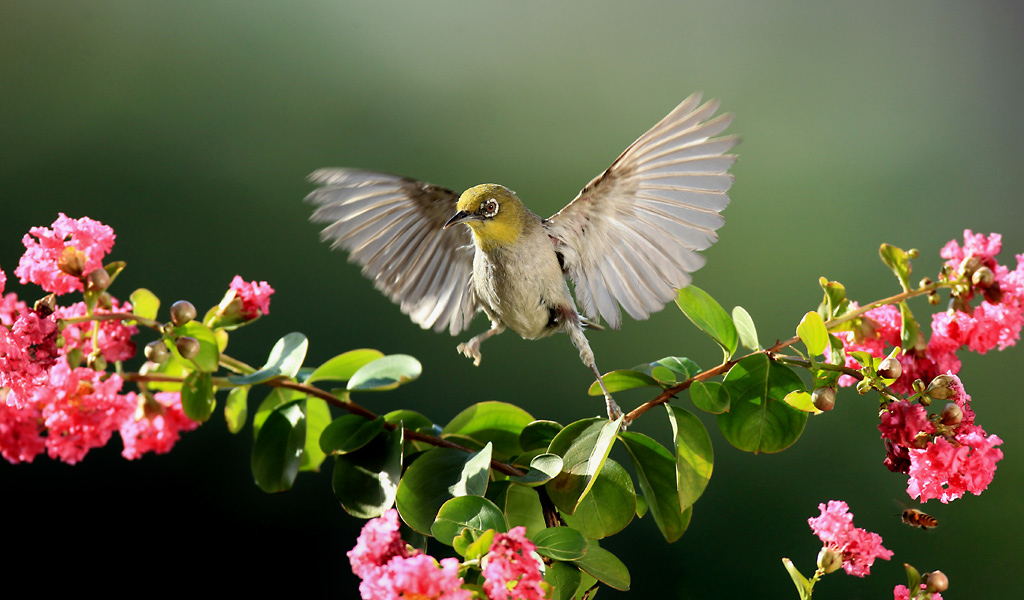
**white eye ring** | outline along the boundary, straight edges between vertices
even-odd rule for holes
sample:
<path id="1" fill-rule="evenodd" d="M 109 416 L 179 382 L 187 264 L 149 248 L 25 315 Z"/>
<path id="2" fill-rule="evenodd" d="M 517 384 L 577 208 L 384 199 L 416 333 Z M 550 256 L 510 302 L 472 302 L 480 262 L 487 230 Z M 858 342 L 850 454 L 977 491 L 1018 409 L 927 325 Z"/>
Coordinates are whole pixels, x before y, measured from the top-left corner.
<path id="1" fill-rule="evenodd" d="M 498 213 L 499 209 L 499 205 L 497 201 L 492 198 L 484 202 L 482 206 L 482 215 L 488 218 L 494 217 Z"/>

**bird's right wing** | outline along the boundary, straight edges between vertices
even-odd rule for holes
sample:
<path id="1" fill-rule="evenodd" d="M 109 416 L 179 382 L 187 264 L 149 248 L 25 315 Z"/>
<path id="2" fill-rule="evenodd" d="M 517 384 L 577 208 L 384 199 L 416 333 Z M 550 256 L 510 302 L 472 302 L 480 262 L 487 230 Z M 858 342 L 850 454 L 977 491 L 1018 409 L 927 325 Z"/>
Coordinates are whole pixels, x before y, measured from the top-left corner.
<path id="1" fill-rule="evenodd" d="M 309 181 L 322 186 L 308 195 L 306 200 L 317 207 L 311 218 L 314 222 L 328 224 L 321 232 L 321 239 L 332 241 L 332 247 L 348 250 L 350 261 L 363 265 L 362 272 L 416 323 L 439 332 L 447 328 L 453 336 L 467 328 L 477 309 L 476 299 L 471 286 L 472 264 L 472 240 L 470 231 L 463 227 L 442 229 L 454 212 L 459 195 L 453 191 L 426 183 L 388 174 L 358 170 L 333 168 L 317 170 L 309 176 Z"/>

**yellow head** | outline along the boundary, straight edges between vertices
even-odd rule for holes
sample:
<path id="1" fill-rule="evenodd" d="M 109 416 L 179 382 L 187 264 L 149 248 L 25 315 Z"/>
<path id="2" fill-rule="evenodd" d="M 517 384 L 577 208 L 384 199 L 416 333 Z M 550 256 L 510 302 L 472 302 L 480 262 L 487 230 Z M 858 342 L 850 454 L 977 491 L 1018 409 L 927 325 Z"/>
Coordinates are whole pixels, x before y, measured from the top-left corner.
<path id="1" fill-rule="evenodd" d="M 473 232 L 476 242 L 481 249 L 488 251 L 512 244 L 518 239 L 523 230 L 524 218 L 528 212 L 513 191 L 496 184 L 482 184 L 466 190 L 457 202 L 457 213 L 445 224 L 445 228 L 461 223 L 467 224 Z"/>

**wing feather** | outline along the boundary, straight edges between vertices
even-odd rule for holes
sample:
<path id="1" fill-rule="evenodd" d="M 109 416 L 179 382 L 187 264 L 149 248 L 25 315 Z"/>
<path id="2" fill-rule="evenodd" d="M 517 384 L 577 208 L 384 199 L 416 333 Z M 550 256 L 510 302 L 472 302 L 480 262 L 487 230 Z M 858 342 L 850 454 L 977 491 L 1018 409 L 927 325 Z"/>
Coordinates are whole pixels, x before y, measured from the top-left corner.
<path id="1" fill-rule="evenodd" d="M 470 282 L 472 271 L 471 235 L 466 227 L 441 229 L 456 209 L 458 194 L 448 189 L 394 175 L 351 169 L 321 169 L 310 175 L 309 180 L 321 186 L 308 195 L 306 200 L 317 207 L 310 220 L 327 225 L 320 234 L 322 239 L 331 241 L 332 247 L 348 250 L 350 261 L 360 264 L 365 275 L 421 327 L 441 331 L 447 328 L 453 336 L 467 328 L 478 307 Z"/>
<path id="2" fill-rule="evenodd" d="M 603 318 L 613 329 L 621 323 L 620 305 L 635 319 L 644 319 L 675 297 L 675 290 L 690 284 L 690 274 L 704 265 L 704 258 L 695 251 L 706 249 L 717 240 L 716 232 L 725 222 L 719 213 L 729 204 L 728 190 L 734 178 L 728 172 L 736 157 L 726 153 L 739 141 L 733 136 L 716 137 L 731 123 L 731 115 L 713 116 L 719 105 L 714 101 L 700 105 L 700 95 L 690 96 L 625 150 L 606 171 L 590 182 L 571 203 L 543 223 L 564 260 L 565 270 L 574 283 L 577 300 L 584 314 L 591 319 Z"/>

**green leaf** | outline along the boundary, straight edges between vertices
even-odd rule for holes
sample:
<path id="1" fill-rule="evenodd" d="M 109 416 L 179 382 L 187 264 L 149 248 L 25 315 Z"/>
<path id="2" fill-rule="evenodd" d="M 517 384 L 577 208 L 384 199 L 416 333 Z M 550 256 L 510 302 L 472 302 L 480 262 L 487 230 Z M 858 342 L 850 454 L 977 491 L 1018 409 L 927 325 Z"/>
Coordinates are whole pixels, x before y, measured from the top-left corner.
<path id="1" fill-rule="evenodd" d="M 306 424 L 306 439 L 300 471 L 319 471 L 320 466 L 327 456 L 321 449 L 319 441 L 324 430 L 331 422 L 331 415 L 330 410 L 326 402 L 320 398 L 308 397 L 305 404 Z"/>
<path id="2" fill-rule="evenodd" d="M 557 422 L 546 420 L 539 420 L 531 423 L 524 428 L 520 434 L 519 443 L 520 447 L 526 452 L 540 448 L 546 449 L 552 440 L 563 427 Z"/>
<path id="3" fill-rule="evenodd" d="M 613 421 L 602 418 L 586 419 L 572 423 L 564 428 L 551 442 L 548 452 L 562 456 L 564 464 L 562 473 L 546 484 L 546 489 L 555 506 L 565 513 L 572 514 L 581 501 L 589 491 L 602 467 L 611 449 L 615 436 L 621 425 L 622 417 Z"/>
<path id="4" fill-rule="evenodd" d="M 468 560 L 478 560 L 487 554 L 495 536 L 497 531 L 493 529 L 487 530 L 478 535 L 469 529 L 464 529 L 460 535 L 454 539 L 452 545 L 457 552 Z"/>
<path id="5" fill-rule="evenodd" d="M 672 427 L 676 454 L 676 480 L 680 507 L 685 508 L 694 504 L 704 491 L 711 477 L 713 469 L 713 450 L 710 438 L 702 422 L 690 412 L 669 404 L 665 404 Z"/>
<path id="6" fill-rule="evenodd" d="M 382 357 L 367 363 L 352 375 L 347 384 L 347 389 L 351 391 L 380 391 L 393 389 L 404 383 L 412 381 L 418 378 L 422 371 L 422 367 L 418 360 L 411 356 L 402 354 L 395 354 Z"/>
<path id="7" fill-rule="evenodd" d="M 346 352 L 330 359 L 318 367 L 305 379 L 305 383 L 312 383 L 316 381 L 347 381 L 361 368 L 371 362 L 384 356 L 380 351 L 372 349 L 358 349 Z"/>
<path id="8" fill-rule="evenodd" d="M 566 524 L 580 531 L 586 536 L 593 539 L 600 539 L 618 533 L 629 524 L 636 513 L 636 494 L 631 478 L 624 468 L 609 457 L 595 481 L 590 493 L 585 496 L 572 515 L 563 513 L 562 517 Z"/>
<path id="9" fill-rule="evenodd" d="M 569 561 L 581 558 L 587 553 L 588 541 L 583 533 L 570 527 L 549 527 L 539 532 L 532 540 L 539 555 L 559 561 Z"/>
<path id="10" fill-rule="evenodd" d="M 358 518 L 367 519 L 378 517 L 394 505 L 402 467 L 403 429 L 397 428 L 389 432 L 382 432 L 367 444 L 354 452 L 336 456 L 334 470 L 332 476 L 332 486 L 335 494 L 345 511 Z"/>
<path id="11" fill-rule="evenodd" d="M 510 528 L 517 526 L 524 526 L 526 530 L 526 535 L 532 539 L 535 534 L 546 527 L 543 510 L 537 490 L 523 485 L 512 485 L 507 488 L 503 503 L 498 505 L 502 508 Z"/>
<path id="12" fill-rule="evenodd" d="M 651 376 L 655 378 L 662 387 L 674 385 L 677 381 L 677 374 L 667 367 L 660 365 L 653 365 L 651 369 Z"/>
<path id="13" fill-rule="evenodd" d="M 796 569 L 791 560 L 787 558 L 783 558 L 782 561 L 796 587 L 800 596 L 801 600 L 810 600 L 812 587 L 809 581 Z"/>
<path id="14" fill-rule="evenodd" d="M 385 428 L 385 419 L 381 417 L 371 420 L 361 416 L 352 414 L 346 414 L 332 421 L 324 430 L 319 439 L 319 445 L 324 453 L 337 455 L 352 452 L 364 446 L 376 437 Z"/>
<path id="15" fill-rule="evenodd" d="M 849 305 L 849 301 L 846 297 L 846 291 L 844 286 L 840 282 L 829 281 L 825 278 L 821 277 L 818 282 L 824 291 L 824 298 L 819 309 L 819 314 L 826 320 L 842 316 L 847 310 Z"/>
<path id="16" fill-rule="evenodd" d="M 253 421 L 254 436 L 257 435 L 264 422 L 272 411 L 285 404 L 294 400 L 304 398 L 305 394 L 299 391 L 282 388 L 273 388 L 257 409 Z"/>
<path id="17" fill-rule="evenodd" d="M 164 375 L 172 377 L 184 377 L 195 369 L 191 363 L 186 363 L 176 352 L 172 352 L 164 362 L 154 368 L 150 368 L 151 363 L 146 363 L 140 371 L 143 374 L 153 374 Z M 174 381 L 151 381 L 146 383 L 147 388 L 154 391 L 180 391 L 183 383 Z"/>
<path id="18" fill-rule="evenodd" d="M 308 340 L 302 333 L 292 332 L 279 339 L 273 347 L 264 366 L 250 374 L 229 376 L 228 380 L 232 383 L 238 385 L 248 385 L 260 383 L 279 377 L 293 378 L 301 367 L 308 348 Z"/>
<path id="19" fill-rule="evenodd" d="M 117 277 L 123 270 L 126 266 L 126 261 L 113 261 L 103 266 L 108 275 L 110 280 L 111 285 Z"/>
<path id="20" fill-rule="evenodd" d="M 145 288 L 139 288 L 130 294 L 129 299 L 132 305 L 132 313 L 141 318 L 156 320 L 160 303 L 159 298 L 149 290 Z"/>
<path id="21" fill-rule="evenodd" d="M 523 409 L 508 403 L 493 401 L 476 403 L 461 412 L 442 429 L 441 437 L 445 438 L 456 435 L 475 440 L 479 447 L 490 441 L 493 445 L 495 459 L 504 460 L 524 452 L 519 443 L 520 435 L 525 427 L 534 421 L 533 417 Z"/>
<path id="22" fill-rule="evenodd" d="M 905 251 L 895 246 L 887 244 L 882 244 L 879 251 L 881 260 L 892 270 L 899 280 L 904 291 L 909 291 L 910 287 L 910 282 L 909 278 L 912 270 L 909 258 Z"/>
<path id="23" fill-rule="evenodd" d="M 914 349 L 918 341 L 919 335 L 919 326 L 910 309 L 906 302 L 903 301 L 899 303 L 899 307 L 901 318 L 901 348 L 905 351 L 910 351 Z"/>
<path id="24" fill-rule="evenodd" d="M 602 380 L 610 393 L 647 386 L 661 387 L 658 381 L 653 377 L 648 374 L 635 370 L 628 369 L 626 370 L 616 370 L 602 375 Z M 592 396 L 600 396 L 604 394 L 599 384 L 596 380 L 588 389 L 588 394 Z"/>
<path id="25" fill-rule="evenodd" d="M 653 372 L 653 367 L 661 366 L 669 369 L 676 374 L 675 380 L 679 381 L 683 381 L 692 377 L 700 373 L 701 369 L 693 360 L 683 357 L 674 357 L 670 356 L 661 359 L 650 364 Z"/>
<path id="26" fill-rule="evenodd" d="M 474 534 L 478 536 L 489 530 L 504 532 L 508 530 L 504 515 L 494 503 L 481 496 L 460 496 L 448 500 L 441 507 L 431 527 L 431 533 L 441 543 L 452 546 L 455 538 L 462 534 L 463 529 L 468 529 Z"/>
<path id="27" fill-rule="evenodd" d="M 676 460 L 664 447 L 654 440 L 642 434 L 634 432 L 620 432 L 619 437 L 624 443 L 635 468 L 643 495 L 659 529 L 666 540 L 671 543 L 679 539 L 686 530 L 692 514 L 692 507 L 682 510 L 680 506 L 676 483 Z"/>
<path id="28" fill-rule="evenodd" d="M 691 285 L 678 291 L 676 302 L 679 307 L 690 320 L 722 347 L 726 361 L 734 354 L 738 343 L 738 335 L 735 325 L 730 317 L 712 297 L 698 287 Z"/>
<path id="29" fill-rule="evenodd" d="M 751 317 L 747 311 L 740 306 L 734 306 L 732 313 L 732 318 L 735 325 L 740 343 L 748 349 L 756 351 L 761 349 L 758 339 L 755 325 Z"/>
<path id="30" fill-rule="evenodd" d="M 808 349 L 810 355 L 815 356 L 822 355 L 828 346 L 828 332 L 825 327 L 824 322 L 820 314 L 813 311 L 806 313 L 797 328 L 797 335 Z"/>
<path id="31" fill-rule="evenodd" d="M 559 455 L 555 454 L 546 453 L 536 456 L 531 460 L 529 472 L 522 476 L 514 476 L 509 478 L 516 483 L 531 487 L 539 486 L 549 481 L 555 477 L 561 472 L 563 465 L 563 460 Z"/>
<path id="32" fill-rule="evenodd" d="M 421 428 L 432 428 L 433 424 L 430 419 L 418 412 L 406 409 L 400 409 L 384 414 L 385 423 L 401 426 L 411 430 L 417 430 Z"/>
<path id="33" fill-rule="evenodd" d="M 597 545 L 597 541 L 592 541 L 588 547 L 587 552 L 582 558 L 572 561 L 582 570 L 609 586 L 622 591 L 628 591 L 630 584 L 630 576 L 627 568 L 620 560 L 611 553 Z"/>
<path id="34" fill-rule="evenodd" d="M 472 454 L 449 448 L 435 448 L 420 455 L 407 469 L 399 484 L 396 497 L 397 507 L 404 521 L 412 528 L 421 533 L 428 534 L 440 507 L 451 498 L 466 495 L 483 496 L 487 488 L 489 470 L 490 446 L 483 451 Z"/>
<path id="35" fill-rule="evenodd" d="M 240 386 L 231 389 L 228 393 L 224 408 L 224 415 L 229 430 L 232 434 L 236 434 L 244 427 L 247 417 L 247 398 L 249 386 Z"/>
<path id="36" fill-rule="evenodd" d="M 781 401 L 793 390 L 803 389 L 803 382 L 797 374 L 787 367 L 769 359 L 763 354 L 754 354 L 742 360 L 731 368 L 724 380 L 732 399 L 730 411 L 717 416 L 719 428 L 730 444 L 742 450 L 752 452 L 778 452 L 792 445 L 800 437 L 808 416 Z"/>
<path id="37" fill-rule="evenodd" d="M 216 405 L 211 375 L 208 373 L 195 371 L 189 374 L 182 383 L 181 394 L 182 408 L 185 414 L 194 421 L 203 422 L 209 419 Z"/>
<path id="38" fill-rule="evenodd" d="M 904 563 L 905 570 L 908 578 L 908 589 L 910 590 L 911 598 L 915 598 L 920 590 L 921 582 L 921 576 L 915 567 L 907 563 Z"/>
<path id="39" fill-rule="evenodd" d="M 642 493 L 637 493 L 636 498 L 637 507 L 636 510 L 636 517 L 641 518 L 648 512 L 649 506 L 645 497 Z"/>
<path id="40" fill-rule="evenodd" d="M 562 562 L 554 562 L 544 571 L 544 581 L 553 587 L 551 598 L 553 600 L 572 600 L 581 582 L 580 572 L 578 568 L 570 564 Z"/>
<path id="41" fill-rule="evenodd" d="M 783 398 L 783 402 L 796 409 L 804 412 L 817 414 L 821 412 L 813 405 L 812 395 L 805 390 L 801 389 L 792 391 Z"/>
<path id="42" fill-rule="evenodd" d="M 219 355 L 218 343 L 213 330 L 198 321 L 194 320 L 172 329 L 176 337 L 187 336 L 195 338 L 200 344 L 199 353 L 189 361 L 181 357 L 176 348 L 170 346 L 175 357 L 187 363 L 192 363 L 201 371 L 212 373 L 218 369 Z"/>
<path id="43" fill-rule="evenodd" d="M 270 493 L 290 490 L 301 464 L 306 435 L 305 400 L 297 400 L 277 408 L 267 417 L 253 444 L 251 467 L 256 484 L 264 491 Z"/>
<path id="44" fill-rule="evenodd" d="M 729 410 L 730 406 L 730 396 L 728 391 L 721 383 L 715 382 L 707 382 L 695 381 L 691 383 L 689 390 L 691 400 L 697 408 L 705 412 L 713 414 L 720 414 Z"/>

